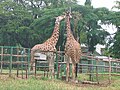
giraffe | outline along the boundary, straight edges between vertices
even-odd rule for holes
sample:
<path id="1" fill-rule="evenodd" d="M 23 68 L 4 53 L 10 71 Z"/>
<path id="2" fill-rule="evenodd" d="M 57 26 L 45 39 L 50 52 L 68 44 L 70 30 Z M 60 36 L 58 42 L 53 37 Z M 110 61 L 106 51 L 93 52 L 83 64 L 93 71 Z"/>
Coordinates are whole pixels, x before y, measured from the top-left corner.
<path id="1" fill-rule="evenodd" d="M 55 48 L 57 42 L 59 38 L 59 31 L 60 21 L 64 19 L 65 17 L 65 15 L 61 15 L 61 16 L 56 17 L 55 26 L 52 34 L 50 38 L 44 42 L 45 43 L 35 45 L 31 50 L 31 65 L 32 67 L 35 61 L 34 59 L 34 55 L 36 52 L 40 52 L 45 51 L 44 54 L 48 55 L 46 56 L 50 58 L 49 62 L 50 61 L 49 63 L 49 65 L 52 64 L 50 65 L 54 65 L 54 61 L 52 61 L 50 60 L 53 60 L 53 52 L 57 51 L 56 50 L 56 46 Z M 48 53 L 47 52 L 49 52 L 49 56 Z M 52 72 L 54 72 L 53 70 Z"/>
<path id="2" fill-rule="evenodd" d="M 66 61 L 67 64 L 66 71 L 67 69 L 66 74 L 66 81 L 69 81 L 68 77 L 69 79 L 69 65 L 71 59 L 72 65 L 72 80 L 75 80 L 76 78 L 76 74 L 77 70 L 76 72 L 76 66 L 80 59 L 81 55 L 81 47 L 79 43 L 77 42 L 72 34 L 70 24 L 70 16 L 71 18 L 70 12 L 66 12 L 66 25 L 67 37 L 65 45 L 65 54 L 67 57 L 67 63 Z"/>

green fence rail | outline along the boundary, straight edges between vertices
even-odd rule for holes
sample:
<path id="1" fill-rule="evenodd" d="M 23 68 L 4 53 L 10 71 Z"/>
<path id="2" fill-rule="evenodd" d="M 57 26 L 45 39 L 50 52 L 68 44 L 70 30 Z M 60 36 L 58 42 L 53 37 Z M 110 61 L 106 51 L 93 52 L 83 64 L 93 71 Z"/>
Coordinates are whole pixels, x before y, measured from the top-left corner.
<path id="1" fill-rule="evenodd" d="M 23 79 L 25 77 L 26 78 L 33 74 L 36 76 L 38 75 L 36 74 L 42 74 L 44 76 L 46 75 L 48 77 L 50 73 L 49 70 L 50 72 L 49 68 L 50 68 L 48 60 L 44 61 L 40 60 L 41 59 L 35 60 L 36 62 L 35 67 L 35 71 L 33 72 L 30 71 L 31 66 L 30 63 L 30 48 L 17 47 L 13 46 L 0 46 L 0 75 L 5 74 L 9 75 L 11 77 L 14 73 L 18 78 L 21 74 Z M 106 61 L 95 58 L 94 58 L 91 56 L 82 56 L 79 64 L 78 65 L 78 74 L 79 74 L 83 73 L 88 75 L 89 76 L 89 80 L 93 81 L 96 77 L 96 81 L 98 81 L 98 74 L 109 74 L 109 77 L 111 73 L 115 73 L 120 74 L 120 60 L 114 60 Z M 62 79 L 62 77 L 66 75 L 66 63 L 65 56 L 64 52 L 58 51 L 60 52 L 53 52 L 54 54 L 54 61 L 53 59 L 54 67 L 54 77 L 61 79 Z M 72 75 L 71 73 L 71 69 L 70 70 L 70 76 Z M 70 63 L 70 69 L 71 67 L 71 65 Z"/>
<path id="2" fill-rule="evenodd" d="M 1 74 L 7 74 L 11 77 L 12 74 L 16 74 L 16 73 L 18 74 L 19 69 L 22 71 L 22 78 L 23 76 L 23 69 L 24 71 L 26 67 L 27 71 L 27 74 L 25 75 L 29 75 L 30 69 L 30 49 L 28 48 L 19 47 L 11 46 L 0 46 L 0 67 L 1 65 L 0 70 L 1 68 L 0 73 Z M 19 65 L 19 68 L 18 67 Z"/>

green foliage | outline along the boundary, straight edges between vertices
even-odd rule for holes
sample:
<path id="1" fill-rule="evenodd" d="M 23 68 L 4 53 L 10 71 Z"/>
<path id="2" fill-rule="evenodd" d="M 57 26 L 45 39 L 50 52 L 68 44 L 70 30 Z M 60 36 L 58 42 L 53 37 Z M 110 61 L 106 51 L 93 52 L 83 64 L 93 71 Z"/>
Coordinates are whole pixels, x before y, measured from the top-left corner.
<path id="1" fill-rule="evenodd" d="M 13 46 L 19 43 L 22 45 L 24 43 L 20 43 L 24 41 L 20 41 L 22 40 L 20 37 L 26 38 L 26 39 L 25 43 L 27 40 L 27 38 L 23 36 L 21 36 L 27 33 L 24 33 L 23 30 L 25 30 L 26 27 L 26 31 L 28 27 L 29 29 L 30 24 L 32 21 L 32 17 L 28 11 L 22 6 L 10 1 L 7 1 L 5 2 L 0 3 L 1 4 L 0 7 L 2 8 L 0 15 L 1 19 L 0 20 L 1 25 L 0 23 L 0 29 L 1 35 L 0 35 L 2 39 L 0 41 L 0 45 L 11 45 Z M 22 34 L 19 32 L 23 32 L 23 33 Z M 29 34 L 25 35 L 27 36 Z M 23 27 L 25 28 L 22 28 Z"/>
<path id="2" fill-rule="evenodd" d="M 85 5 L 87 5 L 91 6 L 91 0 L 86 0 Z"/>
<path id="3" fill-rule="evenodd" d="M 113 57 L 116 58 L 120 58 L 120 31 L 118 31 L 114 38 L 114 40 L 113 44 L 110 48 L 110 52 Z"/>
<path id="4" fill-rule="evenodd" d="M 88 46 L 89 50 L 89 51 L 94 52 L 95 48 L 95 47 L 98 43 L 101 44 L 105 44 L 106 40 L 105 42 L 107 35 L 108 37 L 109 33 L 103 29 L 102 28 L 98 22 L 99 20 L 101 23 L 105 22 L 109 22 L 108 21 L 106 18 L 110 12 L 108 9 L 104 8 L 93 8 L 93 7 L 89 5 L 83 6 L 79 6 L 80 5 L 76 6 L 73 6 L 72 9 L 73 11 L 80 12 L 80 19 L 77 19 L 78 21 L 75 22 L 75 20 L 74 20 L 74 24 L 76 23 L 77 22 L 77 25 L 74 25 L 73 25 L 72 29 L 74 30 L 75 26 L 77 26 L 76 32 L 74 32 L 80 34 L 76 36 L 80 37 L 80 42 L 86 44 Z M 77 16 L 76 14 L 75 16 Z M 107 23 L 103 23 L 105 24 Z M 73 18 L 74 19 L 74 16 Z"/>
<path id="5" fill-rule="evenodd" d="M 105 44 L 106 42 L 106 37 L 110 34 L 103 29 L 102 30 L 101 24 L 111 24 L 111 23 L 117 26 L 117 28 L 120 24 L 119 19 L 120 12 L 114 12 L 110 11 L 106 8 L 93 8 L 91 5 L 91 0 L 86 0 L 85 6 L 79 5 L 77 4 L 77 0 L 28 0 L 4 0 L 4 2 L 0 1 L 0 45 L 12 45 L 12 46 L 20 44 L 21 46 L 30 48 L 34 46 L 36 44 L 45 42 L 51 35 L 53 31 L 55 23 L 55 17 L 56 17 L 63 14 L 66 10 L 71 7 L 72 14 L 73 18 L 71 20 L 71 26 L 73 34 L 74 35 L 76 40 L 79 39 L 79 43 L 83 43 L 89 47 L 89 51 L 94 52 L 95 48 L 95 47 L 98 43 L 101 44 Z M 60 38 L 58 42 L 56 47 L 57 47 L 61 46 L 61 50 L 64 50 L 65 38 L 65 31 L 66 27 L 65 24 L 65 20 L 61 22 L 60 29 Z"/>
<path id="6" fill-rule="evenodd" d="M 120 1 L 116 0 L 116 5 L 113 6 L 113 8 L 115 8 L 120 9 Z"/>
<path id="7" fill-rule="evenodd" d="M 120 44 L 119 46 L 120 42 L 120 11 L 116 12 L 113 12 L 111 15 L 109 14 L 110 19 L 109 17 L 110 21 L 109 19 L 110 23 L 112 23 L 115 27 L 116 25 L 117 30 L 114 36 L 114 38 L 109 40 L 109 45 L 107 46 L 109 46 L 108 50 L 111 56 L 113 56 L 115 58 L 120 58 Z M 119 6 L 120 8 L 120 1 L 116 1 L 116 5 L 112 8 L 116 8 L 120 9 Z"/>

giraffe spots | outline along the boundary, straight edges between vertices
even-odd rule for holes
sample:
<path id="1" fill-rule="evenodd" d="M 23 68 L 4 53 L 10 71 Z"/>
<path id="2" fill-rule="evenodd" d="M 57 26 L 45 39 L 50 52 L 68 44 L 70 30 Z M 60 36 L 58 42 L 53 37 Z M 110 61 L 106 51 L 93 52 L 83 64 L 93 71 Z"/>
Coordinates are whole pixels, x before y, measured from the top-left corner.
<path id="1" fill-rule="evenodd" d="M 66 54 L 74 61 L 72 62 L 76 62 L 79 61 L 81 50 L 80 52 L 81 48 L 80 50 L 80 44 L 75 40 L 73 35 L 72 34 L 70 25 L 69 14 L 67 17 L 67 23 L 66 21 L 67 27 L 66 26 L 67 34 L 67 39 L 65 47 Z"/>
<path id="2" fill-rule="evenodd" d="M 38 49 L 41 47 L 37 46 L 35 47 Z"/>
<path id="3" fill-rule="evenodd" d="M 46 51 L 46 48 L 44 47 L 43 46 L 42 51 Z"/>
<path id="4" fill-rule="evenodd" d="M 60 21 L 64 18 L 66 17 L 61 16 L 63 17 L 60 16 L 57 18 L 56 19 L 54 30 L 52 35 L 47 41 L 42 44 L 38 44 L 34 46 L 31 50 L 35 50 L 34 51 L 32 54 L 32 57 L 36 51 L 37 49 L 39 52 L 44 51 L 54 51 L 57 49 L 55 47 L 59 37 L 59 27 Z"/>
<path id="5" fill-rule="evenodd" d="M 57 33 L 55 33 L 54 36 L 57 36 Z"/>
<path id="6" fill-rule="evenodd" d="M 48 51 L 50 48 L 51 50 L 51 46 L 50 42 L 47 46 Z"/>
<path id="7" fill-rule="evenodd" d="M 52 47 L 49 47 L 50 52 L 52 49 Z"/>
<path id="8" fill-rule="evenodd" d="M 54 44 L 55 42 L 56 41 L 52 40 L 51 44 Z"/>

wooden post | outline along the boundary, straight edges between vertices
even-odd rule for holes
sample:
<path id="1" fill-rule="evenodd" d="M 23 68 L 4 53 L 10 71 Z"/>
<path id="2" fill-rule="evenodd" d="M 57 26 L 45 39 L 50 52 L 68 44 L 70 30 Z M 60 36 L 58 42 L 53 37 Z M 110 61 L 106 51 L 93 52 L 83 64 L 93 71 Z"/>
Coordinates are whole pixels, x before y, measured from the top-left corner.
<path id="1" fill-rule="evenodd" d="M 49 70 L 47 67 L 47 77 L 48 79 L 48 74 Z"/>
<path id="2" fill-rule="evenodd" d="M 22 80 L 23 78 L 23 62 L 21 63 L 22 65 Z"/>
<path id="3" fill-rule="evenodd" d="M 59 70 L 58 59 L 58 53 L 56 51 L 56 67 L 57 71 L 56 69 L 57 73 L 57 80 L 59 77 Z"/>
<path id="4" fill-rule="evenodd" d="M 97 58 L 96 65 L 96 80 L 99 85 L 98 74 L 98 65 L 97 67 L 98 63 L 98 59 Z"/>
<path id="5" fill-rule="evenodd" d="M 109 63 L 109 85 L 111 82 L 111 63 L 110 56 L 108 57 Z"/>
<path id="6" fill-rule="evenodd" d="M 89 68 L 88 67 L 89 71 L 88 69 L 89 75 L 89 80 L 92 81 L 92 71 L 91 73 L 92 69 L 91 71 L 92 67 L 90 64 L 91 64 L 91 60 L 88 60 L 88 64 L 91 66 L 88 66 Z"/>
<path id="7" fill-rule="evenodd" d="M 17 78 L 19 74 L 19 61 L 17 64 Z"/>
<path id="8" fill-rule="evenodd" d="M 24 56 L 23 58 L 24 52 L 24 48 L 21 54 L 22 54 L 21 64 L 22 72 L 22 80 L 23 78 L 23 73 L 24 75 L 23 71 L 24 67 L 23 68 L 24 60 Z"/>
<path id="9" fill-rule="evenodd" d="M 26 80 L 28 78 L 27 67 L 28 69 L 28 65 L 29 64 L 25 63 L 26 67 L 25 71 L 26 69 Z"/>
<path id="10" fill-rule="evenodd" d="M 116 63 L 116 64 L 116 74 L 118 71 L 117 72 L 118 63 Z"/>
<path id="11" fill-rule="evenodd" d="M 1 48 L 1 72 L 2 74 L 3 64 L 3 45 Z"/>
<path id="12" fill-rule="evenodd" d="M 10 59 L 9 70 L 9 77 L 11 77 L 12 64 L 12 59 L 13 55 L 12 57 L 13 51 L 13 47 L 11 47 Z"/>
<path id="13" fill-rule="evenodd" d="M 19 74 L 19 56 L 18 58 L 19 52 L 19 48 L 17 46 L 17 63 L 18 61 L 17 66 L 17 78 Z"/>
<path id="14" fill-rule="evenodd" d="M 17 61 L 19 61 L 19 56 L 18 58 L 19 52 L 19 48 L 17 46 Z"/>
<path id="15" fill-rule="evenodd" d="M 28 70 L 27 74 L 28 72 L 28 78 L 30 74 L 30 66 L 31 68 L 30 63 L 30 58 L 31 52 L 30 54 L 30 49 L 28 49 L 28 62 L 27 60 L 28 64 Z"/>
<path id="16" fill-rule="evenodd" d="M 62 67 L 65 65 L 61 64 L 60 67 L 60 78 L 62 78 Z"/>

